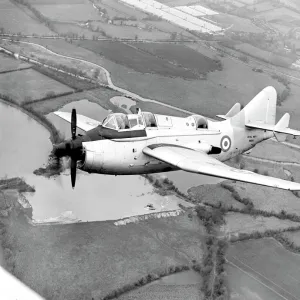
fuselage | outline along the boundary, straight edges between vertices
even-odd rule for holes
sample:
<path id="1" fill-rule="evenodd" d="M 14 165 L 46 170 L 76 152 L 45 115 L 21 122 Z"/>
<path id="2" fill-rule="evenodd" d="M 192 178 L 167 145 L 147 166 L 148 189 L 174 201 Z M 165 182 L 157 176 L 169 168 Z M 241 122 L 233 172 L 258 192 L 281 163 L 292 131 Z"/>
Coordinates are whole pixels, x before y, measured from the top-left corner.
<path id="1" fill-rule="evenodd" d="M 77 165 L 79 168 L 90 173 L 95 173 L 117 175 L 130 175 L 172 171 L 177 169 L 177 168 L 149 156 L 143 153 L 143 149 L 148 146 L 159 144 L 166 144 L 186 147 L 198 151 L 203 151 L 221 161 L 225 161 L 252 148 L 258 143 L 271 137 L 272 134 L 259 130 L 251 130 L 231 124 L 230 119 L 219 122 L 205 119 L 206 125 L 201 128 L 197 128 L 197 124 L 203 123 L 203 117 L 198 115 L 185 118 L 181 118 L 170 116 L 158 115 L 154 115 L 156 126 L 144 126 L 148 124 L 145 124 L 131 128 L 112 131 L 107 129 L 101 125 L 93 129 L 91 133 L 86 133 L 92 137 L 90 141 L 83 142 L 83 146 L 85 153 L 85 159 Z"/>

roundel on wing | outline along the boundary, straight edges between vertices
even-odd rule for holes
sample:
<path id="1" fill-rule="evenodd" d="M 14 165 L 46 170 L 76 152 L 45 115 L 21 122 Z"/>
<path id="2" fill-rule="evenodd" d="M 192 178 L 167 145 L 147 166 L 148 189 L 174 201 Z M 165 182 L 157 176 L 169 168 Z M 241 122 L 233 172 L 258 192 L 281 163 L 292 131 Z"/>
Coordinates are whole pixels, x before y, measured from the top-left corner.
<path id="1" fill-rule="evenodd" d="M 220 143 L 221 149 L 224 151 L 222 152 L 226 152 L 230 149 L 231 145 L 231 140 L 229 136 L 223 136 Z"/>

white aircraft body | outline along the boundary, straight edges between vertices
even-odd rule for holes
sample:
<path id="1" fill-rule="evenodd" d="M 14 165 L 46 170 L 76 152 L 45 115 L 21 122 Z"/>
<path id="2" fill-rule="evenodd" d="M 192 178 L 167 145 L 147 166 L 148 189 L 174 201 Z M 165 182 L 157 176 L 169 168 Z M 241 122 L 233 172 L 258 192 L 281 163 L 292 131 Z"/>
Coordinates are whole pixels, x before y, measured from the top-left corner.
<path id="1" fill-rule="evenodd" d="M 300 131 L 288 128 L 290 116 L 287 112 L 275 125 L 277 94 L 275 88 L 271 86 L 264 89 L 256 96 L 241 110 L 241 106 L 237 103 L 226 115 L 218 115 L 223 121 L 214 121 L 199 115 L 192 115 L 185 118 L 155 114 L 139 111 L 135 114 L 111 113 L 101 122 L 76 114 L 75 109 L 71 113 L 56 111 L 56 115 L 71 123 L 72 139 L 55 146 L 53 152 L 58 157 L 71 156 L 71 174 L 72 186 L 75 187 L 76 167 L 90 173 L 121 175 L 143 174 L 179 170 L 206 175 L 289 190 L 300 190 L 300 184 L 280 179 L 230 167 L 222 162 L 242 153 L 246 153 L 253 148 L 256 144 L 273 137 L 280 141 L 285 140 L 287 134 L 299 137 Z M 76 127 L 85 131 L 87 135 L 76 135 Z"/>

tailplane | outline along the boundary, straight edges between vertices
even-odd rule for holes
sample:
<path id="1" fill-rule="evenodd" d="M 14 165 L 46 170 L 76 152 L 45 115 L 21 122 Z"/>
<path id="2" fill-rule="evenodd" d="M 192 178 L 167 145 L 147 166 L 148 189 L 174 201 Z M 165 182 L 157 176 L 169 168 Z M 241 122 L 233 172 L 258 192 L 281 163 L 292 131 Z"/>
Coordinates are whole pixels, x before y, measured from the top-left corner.
<path id="1" fill-rule="evenodd" d="M 281 142 L 285 140 L 286 135 L 300 136 L 300 131 L 295 130 L 288 127 L 289 125 L 290 117 L 289 113 L 284 114 L 282 118 L 275 125 L 276 115 L 276 111 L 277 93 L 274 87 L 270 86 L 265 88 L 256 96 L 238 113 L 230 119 L 231 124 L 238 126 L 243 126 L 249 129 L 260 129 L 266 131 L 271 131 L 274 135 L 277 140 Z"/>

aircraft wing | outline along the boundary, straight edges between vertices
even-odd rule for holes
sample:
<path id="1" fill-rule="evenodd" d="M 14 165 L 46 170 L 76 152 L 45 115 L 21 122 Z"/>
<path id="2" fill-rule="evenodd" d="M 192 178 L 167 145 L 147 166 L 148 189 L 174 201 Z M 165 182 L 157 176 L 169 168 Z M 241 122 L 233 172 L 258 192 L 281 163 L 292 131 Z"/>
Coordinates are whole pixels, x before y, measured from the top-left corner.
<path id="1" fill-rule="evenodd" d="M 292 190 L 300 190 L 300 183 L 288 181 L 268 176 L 261 175 L 250 171 L 233 168 L 228 166 L 203 152 L 196 151 L 188 148 L 173 145 L 159 144 L 151 145 L 143 149 L 143 153 L 159 160 L 188 172 L 196 173 L 206 175 L 228 179 L 251 183 L 261 185 L 273 187 L 281 189 Z"/>
<path id="2" fill-rule="evenodd" d="M 83 130 L 84 131 L 88 131 L 96 127 L 102 123 L 100 122 L 95 120 L 79 114 L 77 114 L 77 127 Z M 54 114 L 65 120 L 70 123 L 71 123 L 71 113 L 67 112 L 56 111 Z"/>

